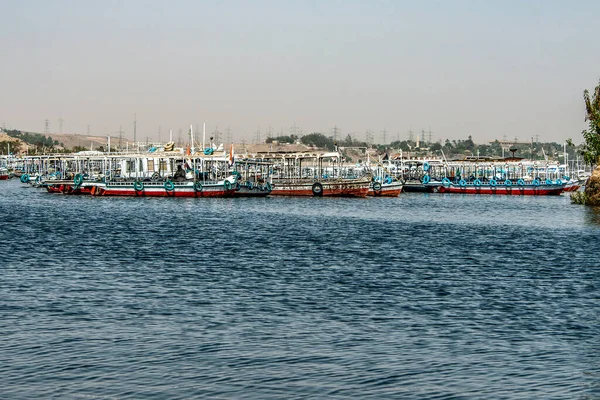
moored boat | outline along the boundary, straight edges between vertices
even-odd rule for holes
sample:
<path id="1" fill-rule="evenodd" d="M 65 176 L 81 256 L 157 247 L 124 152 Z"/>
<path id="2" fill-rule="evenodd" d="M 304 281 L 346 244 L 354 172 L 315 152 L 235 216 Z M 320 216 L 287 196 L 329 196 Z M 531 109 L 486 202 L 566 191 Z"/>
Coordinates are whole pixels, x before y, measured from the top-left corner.
<path id="1" fill-rule="evenodd" d="M 103 182 L 86 181 L 77 177 L 76 175 L 75 180 L 58 180 L 45 182 L 45 187 L 49 193 L 59 193 L 69 195 L 97 195 L 101 187 L 105 185 Z"/>
<path id="2" fill-rule="evenodd" d="M 442 184 L 442 182 L 438 180 L 432 180 L 430 175 L 426 174 L 420 179 L 414 179 L 406 180 L 403 184 L 402 190 L 405 192 L 431 193 L 436 191 Z"/>
<path id="3" fill-rule="evenodd" d="M 371 183 L 369 187 L 368 196 L 381 197 L 398 197 L 403 189 L 403 183 L 399 181 L 384 181 L 385 182 L 380 182 L 376 181 Z"/>
<path id="4" fill-rule="evenodd" d="M 564 191 L 567 192 L 573 192 L 578 190 L 585 184 L 585 180 L 570 178 L 566 183 L 564 187 Z"/>
<path id="5" fill-rule="evenodd" d="M 169 180 L 163 181 L 152 181 L 148 182 L 140 181 L 112 181 L 97 185 L 97 191 L 95 194 L 101 196 L 120 196 L 143 197 L 230 197 L 234 195 L 236 182 L 234 176 L 217 182 L 189 181 L 179 182 Z"/>
<path id="6" fill-rule="evenodd" d="M 276 196 L 353 197 L 366 197 L 372 177 L 371 172 L 361 172 L 360 176 L 355 174 L 356 170 L 351 173 L 342 166 L 342 153 L 335 152 L 293 153 L 275 154 L 277 153 L 261 154 L 260 158 L 273 164 L 273 174 L 269 177 L 272 186 L 271 195 Z"/>
<path id="7" fill-rule="evenodd" d="M 481 194 L 500 195 L 560 195 L 563 191 L 565 185 L 562 181 L 558 180 L 554 182 L 549 179 L 543 182 L 536 179 L 530 182 L 520 179 L 515 183 L 508 179 L 499 182 L 494 179 L 484 182 L 478 179 L 471 182 L 461 179 L 458 183 L 452 182 L 447 178 L 444 177 L 442 186 L 437 189 L 439 193 Z"/>
<path id="8" fill-rule="evenodd" d="M 273 185 L 271 195 L 278 196 L 303 196 L 328 197 L 332 196 L 341 197 L 366 197 L 368 192 L 371 179 L 370 175 L 361 178 L 353 179 L 327 178 L 318 180 L 310 179 L 281 179 L 273 180 Z"/>
<path id="9" fill-rule="evenodd" d="M 408 180 L 410 181 L 405 181 L 402 187 L 402 191 L 405 192 L 431 193 L 436 191 L 440 187 L 441 183 L 437 182 L 438 183 L 424 183 L 420 181 L 416 180 Z"/>
<path id="10" fill-rule="evenodd" d="M 237 179 L 235 186 L 234 197 L 266 197 L 271 193 L 273 185 L 270 182 L 270 172 L 273 166 L 272 163 L 254 159 L 244 159 L 234 160 L 233 153 L 233 145 L 231 151 L 231 164 L 235 169 L 232 173 Z"/>
<path id="11" fill-rule="evenodd" d="M 272 185 L 268 182 L 262 184 L 249 181 L 241 182 L 237 181 L 235 187 L 233 194 L 234 197 L 266 197 L 271 193 L 272 189 Z"/>

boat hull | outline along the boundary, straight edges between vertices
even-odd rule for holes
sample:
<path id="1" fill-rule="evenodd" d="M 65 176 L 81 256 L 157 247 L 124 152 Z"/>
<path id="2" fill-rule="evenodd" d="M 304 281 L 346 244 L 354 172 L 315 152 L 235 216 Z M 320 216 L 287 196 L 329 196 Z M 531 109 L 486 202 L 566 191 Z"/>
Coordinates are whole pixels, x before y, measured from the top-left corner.
<path id="1" fill-rule="evenodd" d="M 274 180 L 272 190 L 270 194 L 274 196 L 310 196 L 319 197 L 323 196 L 330 197 L 366 197 L 369 190 L 370 178 L 368 179 L 346 180 L 325 180 L 317 182 L 313 180 Z"/>
<path id="2" fill-rule="evenodd" d="M 373 189 L 373 184 L 370 185 L 369 190 L 367 194 L 368 196 L 381 197 L 398 197 L 403 189 L 403 184 L 400 182 L 393 182 L 389 184 L 383 183 L 378 191 Z"/>
<path id="3" fill-rule="evenodd" d="M 268 196 L 271 192 L 267 187 L 263 186 L 264 187 L 257 186 L 249 187 L 245 185 L 241 185 L 237 187 L 233 193 L 233 197 L 264 197 Z"/>
<path id="4" fill-rule="evenodd" d="M 443 185 L 438 188 L 439 193 L 477 194 L 494 195 L 560 195 L 563 191 L 563 185 L 541 185 L 537 186 L 533 185 L 512 186 L 500 185 L 495 186 L 484 184 L 478 186 L 470 184 L 463 186 L 452 184 L 448 185 Z"/>
<path id="5" fill-rule="evenodd" d="M 100 182 L 84 182 L 79 185 L 75 185 L 73 181 L 52 181 L 44 183 L 44 185 L 49 193 L 57 193 L 69 195 L 93 195 L 97 194 L 100 188 L 104 184 Z"/>
<path id="6" fill-rule="evenodd" d="M 99 188 L 97 195 L 104 196 L 150 197 L 191 197 L 195 198 L 210 197 L 233 197 L 236 188 L 227 188 L 222 184 L 217 183 L 211 184 L 206 184 L 199 187 L 194 186 L 194 182 L 182 182 L 184 183 L 173 182 L 172 187 L 160 182 L 144 182 L 142 186 L 135 187 L 134 182 L 116 183 L 109 183 Z"/>
<path id="7" fill-rule="evenodd" d="M 564 190 L 566 192 L 574 192 L 580 189 L 583 183 L 586 183 L 575 180 L 574 181 L 570 181 L 565 185 Z"/>
<path id="8" fill-rule="evenodd" d="M 65 182 L 58 182 L 46 185 L 49 193 L 60 193 L 70 195 L 122 196 L 125 197 L 192 197 L 196 198 L 205 197 L 233 197 L 235 191 L 235 187 L 227 189 L 223 183 L 214 183 L 202 185 L 194 185 L 194 182 L 172 182 L 172 186 L 162 182 L 145 182 L 135 185 L 134 182 L 84 182 L 80 185 L 76 185 L 71 181 Z"/>
<path id="9" fill-rule="evenodd" d="M 416 182 L 410 182 L 408 181 L 403 184 L 402 191 L 405 192 L 426 193 L 430 193 L 435 192 L 439 185 L 440 184 L 424 184 L 418 181 Z"/>

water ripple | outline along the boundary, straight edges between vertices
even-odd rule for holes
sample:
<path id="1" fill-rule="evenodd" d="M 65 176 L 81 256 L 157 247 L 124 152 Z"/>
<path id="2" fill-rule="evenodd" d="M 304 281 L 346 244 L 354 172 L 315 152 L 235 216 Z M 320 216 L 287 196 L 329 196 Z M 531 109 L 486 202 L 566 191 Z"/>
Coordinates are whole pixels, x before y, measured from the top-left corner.
<path id="1" fill-rule="evenodd" d="M 1 397 L 15 399 L 47 398 L 158 399 L 216 398 L 247 399 L 361 398 L 444 399 L 600 399 L 600 257 L 592 250 L 600 238 L 600 227 L 591 210 L 570 206 L 567 196 L 542 198 L 489 196 L 403 195 L 396 199 L 112 199 L 51 195 L 12 181 L 0 183 L 0 271 Z"/>

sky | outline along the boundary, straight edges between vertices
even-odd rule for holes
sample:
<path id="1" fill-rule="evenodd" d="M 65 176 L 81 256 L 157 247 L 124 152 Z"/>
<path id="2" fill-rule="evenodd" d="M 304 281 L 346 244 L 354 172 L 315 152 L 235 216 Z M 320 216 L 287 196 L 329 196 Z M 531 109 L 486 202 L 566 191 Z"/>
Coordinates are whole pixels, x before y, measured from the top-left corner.
<path id="1" fill-rule="evenodd" d="M 234 142 L 254 142 L 257 136 L 291 134 L 294 125 L 299 133 L 321 132 L 329 136 L 336 125 L 341 135 L 365 140 L 367 130 L 372 131 L 375 142 L 383 142 L 384 129 L 389 143 L 427 130 L 434 141 L 472 138 L 477 143 L 506 139 L 583 142 L 581 131 L 585 129 L 583 89 L 592 90 L 600 81 L 600 48 L 597 23 L 600 1 L 510 0 L 313 1 L 85 0 L 1 0 L 0 11 L 0 124 L 10 128 L 44 133 L 47 118 L 52 132 L 59 132 L 61 118 L 63 133 L 115 134 L 122 128 L 124 138 L 133 139 L 133 120 L 137 121 L 137 140 L 168 140 L 168 130 L 188 132 L 189 126 L 224 132 L 229 128 Z"/>

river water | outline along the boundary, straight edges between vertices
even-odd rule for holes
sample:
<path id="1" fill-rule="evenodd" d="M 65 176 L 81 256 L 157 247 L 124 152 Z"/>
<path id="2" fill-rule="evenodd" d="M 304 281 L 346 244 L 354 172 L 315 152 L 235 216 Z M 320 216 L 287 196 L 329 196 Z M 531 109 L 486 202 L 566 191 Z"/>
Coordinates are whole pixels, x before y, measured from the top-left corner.
<path id="1" fill-rule="evenodd" d="M 403 194 L 397 198 L 338 199 L 320 198 L 209 199 L 97 198 L 50 194 L 14 181 L 0 182 L 0 399 L 58 398 L 155 399 L 213 398 L 230 399 L 332 398 L 469 399 L 600 399 L 600 211 L 570 204 L 568 197 L 515 197 L 438 194 Z"/>

